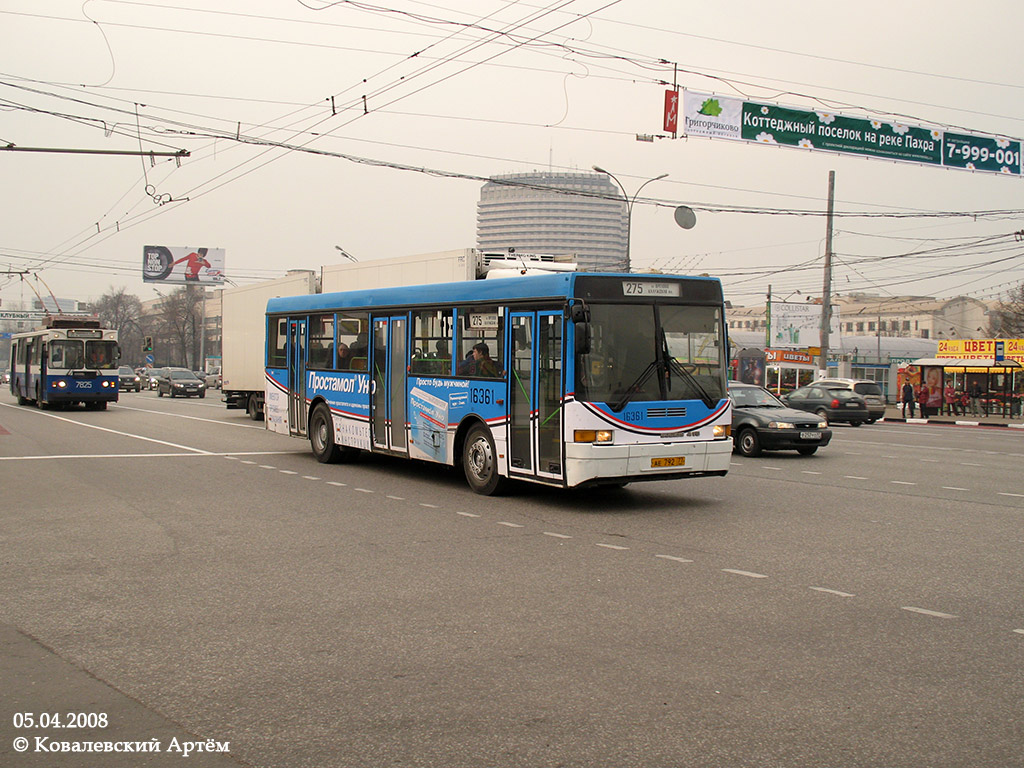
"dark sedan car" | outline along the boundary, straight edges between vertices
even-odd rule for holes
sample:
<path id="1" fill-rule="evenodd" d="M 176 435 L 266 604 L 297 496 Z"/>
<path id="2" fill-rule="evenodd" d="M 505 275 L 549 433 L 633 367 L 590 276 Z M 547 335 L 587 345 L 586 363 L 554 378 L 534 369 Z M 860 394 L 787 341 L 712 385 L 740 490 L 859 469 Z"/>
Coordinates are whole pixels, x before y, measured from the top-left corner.
<path id="1" fill-rule="evenodd" d="M 130 366 L 122 366 L 118 368 L 119 384 L 120 391 L 131 391 L 140 392 L 142 385 L 142 379 Z"/>
<path id="2" fill-rule="evenodd" d="M 826 421 L 816 415 L 788 407 L 768 391 L 760 387 L 736 382 L 729 382 L 729 394 L 733 402 L 732 431 L 735 451 L 750 457 L 759 455 L 762 450 L 796 450 L 802 455 L 811 455 L 831 441 L 832 433 Z"/>
<path id="3" fill-rule="evenodd" d="M 870 420 L 870 414 L 864 398 L 848 389 L 829 387 L 823 384 L 811 384 L 794 390 L 781 399 L 792 408 L 815 413 L 830 423 L 848 423 L 853 426 L 858 426 Z"/>
<path id="4" fill-rule="evenodd" d="M 165 392 L 171 397 L 182 396 L 188 397 L 195 396 L 205 398 L 205 385 L 192 371 L 182 368 L 170 368 L 165 370 L 158 380 L 158 396 L 163 396 Z"/>

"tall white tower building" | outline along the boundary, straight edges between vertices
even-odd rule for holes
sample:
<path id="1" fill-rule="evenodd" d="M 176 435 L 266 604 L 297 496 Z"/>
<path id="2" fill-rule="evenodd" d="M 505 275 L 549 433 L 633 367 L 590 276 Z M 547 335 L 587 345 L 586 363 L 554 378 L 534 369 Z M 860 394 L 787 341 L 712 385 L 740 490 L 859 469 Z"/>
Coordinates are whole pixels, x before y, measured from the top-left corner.
<path id="1" fill-rule="evenodd" d="M 519 252 L 548 254 L 572 257 L 582 271 L 624 271 L 626 267 L 628 228 L 627 205 L 607 175 L 587 172 L 533 172 L 495 176 L 482 187 L 478 205 L 477 228 L 477 248 L 486 251 L 507 251 L 510 247 Z"/>

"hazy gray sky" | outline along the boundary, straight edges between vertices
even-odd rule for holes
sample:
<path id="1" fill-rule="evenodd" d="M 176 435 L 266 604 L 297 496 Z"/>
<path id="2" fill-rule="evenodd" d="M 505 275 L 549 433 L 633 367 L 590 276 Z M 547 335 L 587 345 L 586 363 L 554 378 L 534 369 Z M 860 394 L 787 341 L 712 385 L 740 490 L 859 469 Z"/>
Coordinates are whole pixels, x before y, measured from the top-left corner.
<path id="1" fill-rule="evenodd" d="M 339 261 L 336 244 L 363 260 L 474 246 L 479 177 L 540 169 L 609 169 L 632 191 L 653 175 L 670 174 L 642 192 L 663 205 L 638 204 L 633 212 L 633 265 L 720 275 L 735 303 L 760 302 L 770 282 L 777 297 L 822 292 L 823 217 L 699 212 L 696 228 L 684 231 L 672 222 L 673 205 L 824 211 L 828 170 L 836 170 L 836 211 L 893 214 L 1024 209 L 1024 179 L 702 138 L 637 141 L 636 134 L 661 134 L 665 82 L 703 91 L 882 119 L 897 114 L 907 123 L 1024 138 L 1024 8 L 1018 0 L 830 3 L 699 2 L 687 0 L 377 0 L 370 2 L 235 0 L 6 0 L 0 8 L 0 145 L 191 152 L 181 163 L 161 158 L 1 152 L 0 270 L 36 270 L 59 297 L 90 299 L 117 285 L 149 299 L 153 290 L 140 281 L 143 245 L 225 248 L 228 275 L 240 284 Z M 942 217 L 837 219 L 835 291 L 993 298 L 1024 277 L 1024 243 L 994 239 L 1024 228 L 1024 216 L 994 220 Z M 32 297 L 29 289 L 0 275 L 0 301 Z"/>

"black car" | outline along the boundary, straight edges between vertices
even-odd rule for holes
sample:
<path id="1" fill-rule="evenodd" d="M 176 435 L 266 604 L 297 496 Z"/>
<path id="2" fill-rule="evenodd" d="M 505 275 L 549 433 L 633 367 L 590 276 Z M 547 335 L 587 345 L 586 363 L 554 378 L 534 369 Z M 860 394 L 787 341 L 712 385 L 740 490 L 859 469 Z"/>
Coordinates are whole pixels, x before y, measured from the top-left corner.
<path id="1" fill-rule="evenodd" d="M 158 396 L 163 396 L 165 392 L 171 397 L 182 396 L 188 397 L 195 396 L 205 398 L 205 385 L 192 371 L 182 368 L 169 368 L 164 370 L 158 381 Z"/>
<path id="2" fill-rule="evenodd" d="M 141 392 L 142 380 L 130 366 L 122 366 L 118 368 L 119 384 L 120 391 L 130 391 Z"/>
<path id="3" fill-rule="evenodd" d="M 768 391 L 757 386 L 735 382 L 729 382 L 729 394 L 733 402 L 733 413 L 732 428 L 734 451 L 749 457 L 757 456 L 764 450 L 796 450 L 802 455 L 811 455 L 830 442 L 832 435 L 827 422 L 815 414 L 788 407 Z"/>
<path id="4" fill-rule="evenodd" d="M 849 389 L 830 387 L 824 384 L 815 383 L 797 389 L 782 398 L 783 402 L 795 409 L 812 412 L 832 423 L 848 423 L 855 427 L 869 421 L 871 417 L 864 398 Z"/>

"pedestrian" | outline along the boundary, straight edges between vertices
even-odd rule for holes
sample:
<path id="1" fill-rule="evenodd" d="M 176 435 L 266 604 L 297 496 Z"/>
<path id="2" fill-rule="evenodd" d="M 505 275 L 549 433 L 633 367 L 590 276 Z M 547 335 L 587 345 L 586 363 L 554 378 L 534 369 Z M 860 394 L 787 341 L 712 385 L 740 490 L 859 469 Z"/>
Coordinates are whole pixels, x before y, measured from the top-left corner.
<path id="1" fill-rule="evenodd" d="M 971 415 L 979 416 L 980 399 L 982 396 L 982 390 L 977 380 L 976 379 L 969 388 L 969 396 L 971 411 Z"/>
<path id="2" fill-rule="evenodd" d="M 926 418 L 930 415 L 928 408 L 928 387 L 922 383 L 917 393 L 917 397 L 919 408 L 921 418 Z"/>
<path id="3" fill-rule="evenodd" d="M 910 418 L 913 418 L 915 413 L 915 399 L 914 388 L 910 382 L 906 381 L 903 386 L 901 391 L 902 413 L 904 419 L 906 419 L 908 408 L 910 413 Z"/>
<path id="4" fill-rule="evenodd" d="M 947 383 L 943 392 L 947 415 L 955 415 L 955 405 L 956 401 L 954 388 L 951 383 Z"/>

